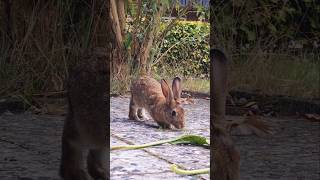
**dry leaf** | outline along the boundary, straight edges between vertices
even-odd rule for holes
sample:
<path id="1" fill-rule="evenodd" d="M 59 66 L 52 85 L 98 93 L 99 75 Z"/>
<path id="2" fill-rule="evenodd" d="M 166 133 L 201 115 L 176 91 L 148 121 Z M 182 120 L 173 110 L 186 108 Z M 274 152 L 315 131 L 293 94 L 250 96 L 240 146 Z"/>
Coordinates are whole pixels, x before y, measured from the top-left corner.
<path id="1" fill-rule="evenodd" d="M 275 133 L 271 124 L 262 120 L 257 117 L 259 116 L 252 115 L 250 116 L 248 116 L 244 119 L 239 120 L 235 120 L 229 121 L 227 128 L 230 132 L 233 131 L 238 135 L 249 135 L 254 134 L 260 137 L 267 136 L 265 135 L 271 134 L 271 135 Z"/>
<path id="2" fill-rule="evenodd" d="M 318 114 L 304 114 L 305 118 L 310 121 L 316 122 L 320 122 L 320 115 Z"/>
<path id="3" fill-rule="evenodd" d="M 244 105 L 244 107 L 250 107 L 254 105 L 257 105 L 257 103 L 253 101 L 251 102 L 249 102 Z"/>
<path id="4" fill-rule="evenodd" d="M 194 100 L 192 98 L 188 97 L 186 98 L 181 98 L 177 99 L 177 102 L 181 104 L 195 104 Z"/>

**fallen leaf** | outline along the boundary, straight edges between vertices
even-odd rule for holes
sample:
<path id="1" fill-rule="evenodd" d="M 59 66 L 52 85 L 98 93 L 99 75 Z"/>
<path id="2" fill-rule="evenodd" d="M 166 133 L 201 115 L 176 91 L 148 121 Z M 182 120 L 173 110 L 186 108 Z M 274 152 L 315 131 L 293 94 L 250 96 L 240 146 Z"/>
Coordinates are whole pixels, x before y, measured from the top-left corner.
<path id="1" fill-rule="evenodd" d="M 257 105 L 257 103 L 253 101 L 251 102 L 249 102 L 244 105 L 244 107 L 250 107 L 256 105 Z"/>
<path id="2" fill-rule="evenodd" d="M 316 122 L 320 122 L 320 115 L 318 114 L 304 114 L 305 118 L 310 121 Z"/>
<path id="3" fill-rule="evenodd" d="M 250 116 L 246 116 L 245 119 L 237 120 L 232 120 L 228 122 L 227 129 L 231 132 L 235 132 L 232 134 L 241 135 L 249 135 L 254 134 L 260 137 L 263 137 L 269 134 L 274 134 L 274 132 L 273 128 L 271 124 L 258 118 L 258 116 L 254 115 L 248 115 Z"/>

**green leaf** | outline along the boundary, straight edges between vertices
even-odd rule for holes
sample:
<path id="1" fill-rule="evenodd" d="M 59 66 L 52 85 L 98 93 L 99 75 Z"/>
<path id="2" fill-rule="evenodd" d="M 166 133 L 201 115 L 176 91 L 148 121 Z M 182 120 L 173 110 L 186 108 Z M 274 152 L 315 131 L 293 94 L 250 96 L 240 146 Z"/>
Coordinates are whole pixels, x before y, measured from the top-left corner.
<path id="1" fill-rule="evenodd" d="M 157 9 L 158 5 L 155 1 L 152 5 L 152 10 L 153 12 L 157 12 L 158 10 Z"/>
<path id="2" fill-rule="evenodd" d="M 132 40 L 132 34 L 129 32 L 128 32 L 125 37 L 124 43 L 124 47 L 127 49 L 131 46 Z"/>
<path id="3" fill-rule="evenodd" d="M 190 144 L 202 146 L 205 145 L 209 145 L 209 141 L 204 137 L 196 135 L 181 135 L 183 136 L 178 136 L 180 137 L 170 139 L 157 141 L 139 145 L 133 145 L 115 146 L 111 147 L 111 150 L 131 150 L 144 148 L 154 146 L 163 144 L 167 143 L 176 144 Z"/>
<path id="4" fill-rule="evenodd" d="M 250 41 L 254 41 L 256 38 L 256 33 L 253 31 L 247 31 L 248 40 Z"/>
<path id="5" fill-rule="evenodd" d="M 272 24 L 270 24 L 272 23 L 268 24 L 268 28 L 270 29 L 273 34 L 277 32 L 277 28 Z"/>
<path id="6" fill-rule="evenodd" d="M 185 170 L 178 168 L 178 166 L 174 164 L 173 163 L 170 167 L 171 170 L 177 174 L 184 175 L 190 175 L 205 174 L 209 174 L 210 172 L 210 168 L 201 169 L 193 170 Z"/>
<path id="7" fill-rule="evenodd" d="M 284 22 L 286 21 L 286 15 L 285 10 L 281 10 L 278 12 L 278 16 L 281 21 Z"/>
<path id="8" fill-rule="evenodd" d="M 165 9 L 168 9 L 170 6 L 170 0 L 163 0 L 161 1 Z"/>
<path id="9" fill-rule="evenodd" d="M 174 144 L 185 144 L 202 145 L 208 145 L 209 143 L 206 138 L 201 136 L 195 135 L 185 135 L 178 138 L 178 139 L 172 142 L 169 143 Z"/>
<path id="10" fill-rule="evenodd" d="M 252 41 L 256 39 L 256 33 L 255 32 L 250 30 L 246 25 L 242 25 L 241 24 L 240 29 L 246 33 L 249 41 Z"/>
<path id="11" fill-rule="evenodd" d="M 309 20 L 310 20 L 310 23 L 311 27 L 315 29 L 319 29 L 320 28 L 320 24 L 318 20 L 314 18 L 311 17 Z"/>

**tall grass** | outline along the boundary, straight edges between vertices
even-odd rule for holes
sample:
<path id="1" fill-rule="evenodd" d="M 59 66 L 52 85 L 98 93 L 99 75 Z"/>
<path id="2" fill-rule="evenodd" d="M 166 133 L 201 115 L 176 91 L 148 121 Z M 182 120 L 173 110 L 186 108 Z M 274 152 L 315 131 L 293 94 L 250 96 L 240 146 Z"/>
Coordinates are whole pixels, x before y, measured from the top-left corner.
<path id="1" fill-rule="evenodd" d="M 26 0 L 22 2 L 12 0 L 12 31 L 8 33 L 5 19 L 3 2 L 0 6 L 0 49 L 0 97 L 5 96 L 20 95 L 28 98 L 34 95 L 54 91 L 65 91 L 65 80 L 68 75 L 68 67 L 72 66 L 77 60 L 79 49 L 97 44 L 103 44 L 104 40 L 109 34 L 104 31 L 105 24 L 103 18 L 91 18 L 95 15 L 90 10 L 86 13 L 81 14 L 78 8 L 85 7 L 81 2 L 69 1 L 58 0 L 54 1 L 42 1 Z M 310 98 L 319 98 L 320 70 L 319 52 L 306 54 L 302 51 L 297 55 L 281 48 L 276 54 L 270 53 L 261 53 L 262 44 L 257 43 L 251 51 L 239 52 L 234 52 L 230 37 L 228 33 L 220 32 L 219 37 L 228 55 L 232 59 L 229 83 L 230 89 L 259 90 L 268 94 L 280 94 Z M 137 76 L 130 68 L 131 64 L 124 64 L 120 73 L 111 77 L 111 93 L 128 92 L 131 80 Z M 190 77 L 183 77 L 184 89 L 193 91 L 209 92 L 209 79 L 194 79 L 191 74 Z M 178 71 L 164 71 L 153 75 L 156 79 L 165 78 L 169 80 L 176 76 L 181 76 L 183 68 L 178 64 L 163 69 L 174 69 Z M 166 63 L 161 66 L 168 66 Z"/>
<path id="2" fill-rule="evenodd" d="M 59 18 L 59 12 L 56 6 L 51 7 L 52 3 L 43 4 L 39 3 L 34 6 L 28 5 L 26 1 L 25 7 L 17 3 L 13 3 L 12 10 L 15 14 L 11 20 L 12 24 L 12 32 L 10 32 L 13 39 L 5 38 L 8 34 L 1 28 L 1 36 L 4 40 L 0 45 L 1 46 L 0 63 L 0 82 L 1 84 L 0 95 L 21 94 L 28 96 L 46 91 L 60 91 L 64 89 L 64 80 L 67 74 L 67 60 L 68 58 L 65 52 L 66 47 L 62 39 L 62 28 L 58 24 L 62 21 Z"/>
<path id="3" fill-rule="evenodd" d="M 318 49 L 314 44 L 319 41 L 319 32 L 311 25 L 315 17 L 310 14 L 318 11 L 313 2 L 281 1 L 274 2 L 270 1 L 263 1 L 259 3 L 254 0 L 249 0 L 241 2 L 229 1 L 218 2 L 212 1 L 213 5 L 211 11 L 211 40 L 210 44 L 216 48 L 222 49 L 232 61 L 230 70 L 229 83 L 230 89 L 236 90 L 259 91 L 265 94 L 274 94 L 294 96 L 306 98 L 320 98 L 320 58 L 320 53 Z M 316 22 L 315 27 L 319 26 Z"/>
<path id="4" fill-rule="evenodd" d="M 30 98 L 35 94 L 43 94 L 54 91 L 64 91 L 69 67 L 72 67 L 79 59 L 81 52 L 87 48 L 106 44 L 103 42 L 109 34 L 105 34 L 106 28 L 105 20 L 101 16 L 101 10 L 104 6 L 93 3 L 89 4 L 84 1 L 61 0 L 53 1 L 42 1 L 26 0 L 22 2 L 16 1 L 12 1 L 11 9 L 12 15 L 9 23 L 5 21 L 1 21 L 0 31 L 0 96 L 6 96 L 19 95 Z M 0 12 L 6 12 L 4 3 L 0 3 Z M 0 20 L 6 19 L 7 14 L 3 13 L 0 16 Z M 8 25 L 12 26 L 10 32 L 6 31 Z"/>
<path id="5" fill-rule="evenodd" d="M 237 89 L 250 91 L 257 90 L 265 94 L 270 94 L 285 95 L 312 99 L 315 98 L 320 98 L 320 67 L 319 54 L 312 55 L 301 57 L 303 56 L 295 56 L 284 54 L 272 54 L 251 55 L 234 55 L 230 70 L 230 78 L 229 85 L 230 89 Z"/>

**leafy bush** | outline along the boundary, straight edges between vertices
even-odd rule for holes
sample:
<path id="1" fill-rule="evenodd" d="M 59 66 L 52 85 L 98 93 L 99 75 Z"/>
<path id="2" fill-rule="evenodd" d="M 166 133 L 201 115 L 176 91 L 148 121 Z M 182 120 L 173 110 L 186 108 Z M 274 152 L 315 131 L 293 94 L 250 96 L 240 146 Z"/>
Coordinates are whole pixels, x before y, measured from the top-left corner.
<path id="1" fill-rule="evenodd" d="M 319 44 L 319 32 L 320 24 L 319 22 L 320 4 L 315 1 L 307 0 L 288 1 L 278 0 L 239 0 L 235 1 L 228 0 L 221 2 L 215 1 L 211 1 L 212 6 L 211 10 L 212 24 L 215 34 L 213 34 L 217 44 L 234 53 L 244 53 L 245 51 L 249 52 L 255 49 L 260 49 L 265 52 L 274 52 L 283 53 L 300 50 L 303 51 L 313 51 L 317 48 L 313 44 Z M 293 48 L 293 47 L 301 46 L 301 48 Z"/>
<path id="2" fill-rule="evenodd" d="M 180 75 L 192 77 L 208 77 L 210 65 L 209 52 L 209 39 L 210 27 L 208 23 L 196 22 L 189 22 L 181 21 L 174 27 L 168 33 L 160 45 L 160 51 L 158 59 L 159 61 L 153 67 L 157 74 L 172 75 Z"/>

